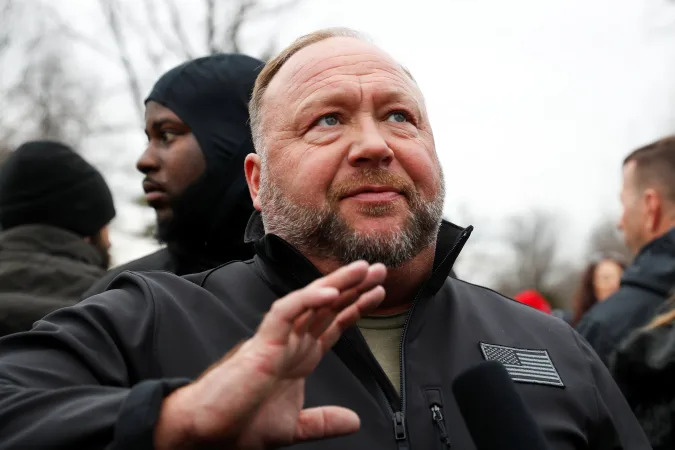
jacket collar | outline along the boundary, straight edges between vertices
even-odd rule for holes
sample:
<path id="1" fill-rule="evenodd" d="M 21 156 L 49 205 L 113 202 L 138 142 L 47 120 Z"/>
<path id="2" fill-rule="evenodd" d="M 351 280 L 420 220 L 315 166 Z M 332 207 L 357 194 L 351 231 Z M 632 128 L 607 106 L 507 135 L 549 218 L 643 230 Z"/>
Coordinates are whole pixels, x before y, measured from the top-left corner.
<path id="1" fill-rule="evenodd" d="M 675 285 L 675 227 L 670 229 L 667 233 L 651 241 L 642 248 L 631 265 L 625 271 L 621 280 L 621 285 L 634 285 L 651 290 L 664 297 L 668 295 Z"/>
<path id="2" fill-rule="evenodd" d="M 271 275 L 274 279 L 273 284 L 284 287 L 284 291 L 291 291 L 305 286 L 322 275 L 316 267 L 302 254 L 293 246 L 278 236 L 273 234 L 265 233 L 260 213 L 256 210 L 250 218 L 246 229 L 245 238 L 247 242 L 254 242 L 256 254 L 264 264 L 269 266 L 278 276 Z M 423 296 L 435 294 L 440 288 L 449 274 L 458 256 L 473 230 L 472 226 L 463 228 L 443 220 L 438 233 L 432 275 L 421 288 Z"/>

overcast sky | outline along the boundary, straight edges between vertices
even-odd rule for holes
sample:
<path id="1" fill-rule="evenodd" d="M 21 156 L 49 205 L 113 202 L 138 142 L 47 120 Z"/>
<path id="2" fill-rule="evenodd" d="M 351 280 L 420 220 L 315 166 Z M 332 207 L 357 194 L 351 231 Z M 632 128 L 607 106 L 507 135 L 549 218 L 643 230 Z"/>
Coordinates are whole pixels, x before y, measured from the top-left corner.
<path id="1" fill-rule="evenodd" d="M 425 93 L 440 157 L 446 172 L 448 192 L 447 212 L 462 202 L 475 209 L 501 215 L 532 206 L 551 207 L 586 219 L 617 204 L 621 157 L 635 147 L 675 130 L 674 21 L 671 32 L 663 32 L 667 13 L 673 18 L 673 8 L 658 0 L 549 0 L 543 1 L 453 0 L 449 1 L 384 2 L 344 1 L 317 24 L 344 24 L 362 30 L 411 69 Z M 317 27 L 305 20 L 301 27 L 288 31 L 288 38 Z M 317 2 L 307 2 L 306 11 L 322 11 Z"/>
<path id="2" fill-rule="evenodd" d="M 665 0 L 514 0 L 380 1 L 344 0 L 331 2 L 305 0 L 294 15 L 276 24 L 282 47 L 300 35 L 324 26 L 348 26 L 367 33 L 373 40 L 409 68 L 421 86 L 426 99 L 447 184 L 446 216 L 461 222 L 463 209 L 493 226 L 507 216 L 541 207 L 560 214 L 564 226 L 563 239 L 578 243 L 569 247 L 579 251 L 590 225 L 601 217 L 617 214 L 621 160 L 630 150 L 675 131 L 675 8 Z M 123 244 L 116 254 L 119 262 L 147 251 L 145 246 Z M 474 223 L 480 233 L 482 223 Z"/>

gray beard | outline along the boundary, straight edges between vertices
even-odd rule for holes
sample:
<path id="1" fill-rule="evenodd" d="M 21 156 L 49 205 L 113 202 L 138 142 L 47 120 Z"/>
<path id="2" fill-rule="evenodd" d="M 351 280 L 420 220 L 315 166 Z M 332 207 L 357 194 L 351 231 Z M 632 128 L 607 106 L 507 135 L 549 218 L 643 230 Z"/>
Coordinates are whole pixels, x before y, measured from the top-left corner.
<path id="1" fill-rule="evenodd" d="M 296 204 L 286 197 L 277 186 L 272 186 L 267 176 L 261 177 L 259 196 L 262 207 L 262 218 L 266 233 L 276 234 L 294 246 L 303 254 L 321 259 L 332 259 L 344 264 L 359 260 L 365 260 L 371 263 L 380 262 L 391 268 L 398 267 L 410 260 L 435 241 L 441 221 L 444 196 L 444 184 L 441 172 L 441 191 L 431 202 L 424 202 L 412 187 L 403 190 L 409 204 L 409 213 L 403 225 L 384 233 L 364 233 L 356 231 L 344 221 L 337 211 L 337 202 L 330 199 L 326 208 L 315 208 Z M 375 205 L 361 211 L 371 217 L 384 216 L 390 212 L 391 205 Z M 382 180 L 381 171 L 366 171 L 365 175 L 370 179 Z"/>

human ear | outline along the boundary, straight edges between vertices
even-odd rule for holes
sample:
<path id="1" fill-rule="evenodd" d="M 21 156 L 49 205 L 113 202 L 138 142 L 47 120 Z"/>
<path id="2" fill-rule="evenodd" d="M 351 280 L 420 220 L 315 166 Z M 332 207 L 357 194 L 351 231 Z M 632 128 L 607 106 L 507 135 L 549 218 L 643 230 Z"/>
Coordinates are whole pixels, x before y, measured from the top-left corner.
<path id="1" fill-rule="evenodd" d="M 645 190 L 644 195 L 644 199 L 646 210 L 646 223 L 647 231 L 654 233 L 659 229 L 662 218 L 662 200 L 659 194 L 656 190 L 650 188 Z"/>
<path id="2" fill-rule="evenodd" d="M 256 154 L 252 153 L 247 155 L 244 166 L 246 179 L 248 186 L 250 195 L 253 202 L 253 205 L 256 210 L 261 211 L 261 206 L 259 201 L 260 175 L 260 157 Z"/>

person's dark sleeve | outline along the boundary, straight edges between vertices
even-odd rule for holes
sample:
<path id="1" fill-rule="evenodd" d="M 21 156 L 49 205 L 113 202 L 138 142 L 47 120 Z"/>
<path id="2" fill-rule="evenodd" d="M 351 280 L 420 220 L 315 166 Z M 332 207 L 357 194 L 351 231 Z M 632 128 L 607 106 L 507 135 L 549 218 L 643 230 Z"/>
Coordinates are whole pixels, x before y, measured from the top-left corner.
<path id="1" fill-rule="evenodd" d="M 125 274 L 112 285 L 117 288 L 87 300 L 75 306 L 57 311 L 38 322 L 33 330 L 8 336 L 0 340 L 0 449 L 31 448 L 95 449 L 102 448 L 152 448 L 152 435 L 163 397 L 189 380 L 144 379 L 156 372 L 153 366 L 153 335 L 155 319 L 155 305 L 148 284 L 138 275 Z"/>
<path id="2" fill-rule="evenodd" d="M 592 314 L 587 314 L 579 323 L 576 329 L 586 340 L 595 351 L 600 359 L 607 368 L 609 364 L 609 359 L 614 350 L 617 343 L 613 342 L 613 339 L 608 332 L 605 325 L 601 322 L 595 320 Z"/>
<path id="3" fill-rule="evenodd" d="M 121 268 L 113 268 L 108 271 L 99 279 L 83 293 L 80 299 L 83 300 L 104 292 L 115 278 L 127 269 Z"/>
<path id="4" fill-rule="evenodd" d="M 593 384 L 594 399 L 596 406 L 596 417 L 589 425 L 588 433 L 589 447 L 595 450 L 616 450 L 620 449 L 631 450 L 652 449 L 645 434 L 607 368 L 588 344 L 575 333 L 574 334 L 577 343 L 588 363 Z"/>

